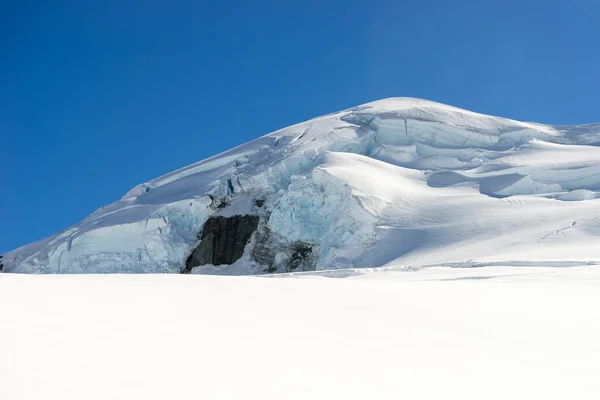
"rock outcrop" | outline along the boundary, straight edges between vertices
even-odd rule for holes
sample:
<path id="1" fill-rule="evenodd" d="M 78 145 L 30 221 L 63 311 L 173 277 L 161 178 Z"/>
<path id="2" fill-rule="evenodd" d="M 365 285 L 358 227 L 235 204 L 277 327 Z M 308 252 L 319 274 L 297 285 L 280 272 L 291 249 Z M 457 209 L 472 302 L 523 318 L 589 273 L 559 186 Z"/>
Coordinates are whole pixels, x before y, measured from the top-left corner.
<path id="1" fill-rule="evenodd" d="M 274 240 L 273 234 L 268 227 L 266 223 L 260 223 L 255 238 L 255 244 L 250 255 L 251 260 L 265 267 L 261 273 L 279 273 L 315 270 L 318 257 L 318 246 L 310 243 L 299 241 L 289 243 L 284 240 Z"/>
<path id="2" fill-rule="evenodd" d="M 204 225 L 202 232 L 200 244 L 194 250 L 187 260 L 185 268 L 183 272 L 188 273 L 195 267 L 210 264 L 217 265 L 232 264 L 236 261 L 243 255 L 245 247 L 251 236 L 257 229 L 259 221 L 259 217 L 254 215 L 236 215 L 231 217 L 218 216 L 209 218 Z"/>
<path id="3" fill-rule="evenodd" d="M 297 270 L 301 271 L 305 271 L 314 270 L 314 261 L 313 247 L 311 244 L 302 242 L 295 242 L 291 247 L 292 253 L 287 263 L 286 268 L 286 272 L 291 272 Z"/>

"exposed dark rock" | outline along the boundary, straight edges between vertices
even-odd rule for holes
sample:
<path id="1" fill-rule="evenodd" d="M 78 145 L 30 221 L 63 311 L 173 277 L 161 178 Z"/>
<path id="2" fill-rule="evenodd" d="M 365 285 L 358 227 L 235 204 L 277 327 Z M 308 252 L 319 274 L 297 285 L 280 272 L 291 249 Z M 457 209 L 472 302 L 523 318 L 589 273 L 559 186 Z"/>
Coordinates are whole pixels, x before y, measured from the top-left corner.
<path id="1" fill-rule="evenodd" d="M 215 198 L 214 196 L 210 195 L 209 196 L 212 201 L 210 207 L 216 210 L 220 210 L 226 207 L 230 204 L 231 200 L 230 196 L 226 196 L 219 198 Z"/>
<path id="2" fill-rule="evenodd" d="M 209 264 L 217 265 L 232 264 L 242 256 L 246 245 L 250 239 L 251 235 L 256 231 L 259 221 L 259 217 L 251 215 L 238 215 L 230 217 L 223 217 L 221 216 L 209 218 L 204 225 L 200 243 L 188 258 L 185 269 L 181 272 L 189 273 L 193 267 Z"/>
<path id="3" fill-rule="evenodd" d="M 265 200 L 263 199 L 255 199 L 254 202 L 255 206 L 259 207 L 257 208 L 262 208 L 265 202 Z"/>
<path id="4" fill-rule="evenodd" d="M 251 254 L 251 259 L 259 264 L 268 267 L 262 272 L 269 272 L 267 273 L 277 272 L 277 268 L 275 266 L 275 258 L 274 245 L 272 242 L 272 234 L 266 223 L 261 221 L 257 230 L 255 238 L 256 238 L 254 247 Z"/>
<path id="5" fill-rule="evenodd" d="M 293 271 L 297 269 L 301 266 L 306 266 L 307 262 L 309 262 L 313 251 L 313 247 L 309 244 L 304 242 L 295 242 L 291 247 L 293 252 L 288 261 L 287 266 L 287 271 Z M 309 270 L 304 268 L 301 270 Z"/>
<path id="6" fill-rule="evenodd" d="M 0 255 L 0 272 L 2 272 L 4 268 L 4 266 L 2 262 L 3 257 L 4 256 Z"/>
<path id="7" fill-rule="evenodd" d="M 310 271 L 315 269 L 318 253 L 314 244 L 298 241 L 288 244 L 282 244 L 282 238 L 276 239 L 264 221 L 259 226 L 255 238 L 255 244 L 251 254 L 251 259 L 257 263 L 265 267 L 261 272 L 270 273 L 300 271 Z"/>
<path id="8" fill-rule="evenodd" d="M 183 273 L 190 273 L 193 267 L 210 264 L 217 265 L 232 264 L 241 258 L 250 239 L 254 234 L 253 245 L 250 255 L 251 260 L 255 262 L 257 268 L 256 273 L 279 273 L 314 270 L 318 257 L 318 245 L 301 241 L 289 242 L 273 233 L 268 226 L 268 213 L 261 217 L 252 215 L 238 215 L 231 217 L 212 217 L 207 220 L 199 237 L 200 243 L 189 256 Z M 264 206 L 264 200 L 260 206 Z"/>

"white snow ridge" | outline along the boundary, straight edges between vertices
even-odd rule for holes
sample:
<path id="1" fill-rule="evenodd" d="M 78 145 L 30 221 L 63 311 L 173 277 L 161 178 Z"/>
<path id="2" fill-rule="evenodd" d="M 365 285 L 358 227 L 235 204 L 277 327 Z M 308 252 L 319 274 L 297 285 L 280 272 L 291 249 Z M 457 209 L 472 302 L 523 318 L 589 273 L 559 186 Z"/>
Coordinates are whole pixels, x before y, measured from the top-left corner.
<path id="1" fill-rule="evenodd" d="M 428 266 L 535 265 L 590 265 L 600 261 L 600 204 L 597 199 L 600 180 L 600 125 L 554 126 L 522 122 L 474 113 L 434 102 L 409 98 L 392 98 L 370 103 L 283 129 L 216 156 L 134 187 L 120 200 L 102 208 L 66 231 L 7 253 L 2 260 L 4 272 L 36 273 L 187 272 L 206 274 L 249 275 L 282 272 L 315 271 L 385 266 L 413 270 Z M 225 254 L 235 241 L 239 255 Z"/>

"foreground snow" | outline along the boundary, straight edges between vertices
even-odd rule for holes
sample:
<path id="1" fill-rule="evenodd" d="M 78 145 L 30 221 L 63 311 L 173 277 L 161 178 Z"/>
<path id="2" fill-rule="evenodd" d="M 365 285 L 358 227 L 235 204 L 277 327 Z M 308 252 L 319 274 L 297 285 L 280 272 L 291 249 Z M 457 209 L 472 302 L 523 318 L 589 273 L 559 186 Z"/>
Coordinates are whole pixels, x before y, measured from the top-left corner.
<path id="1" fill-rule="evenodd" d="M 270 259 L 281 260 L 296 242 L 310 245 L 315 262 L 305 268 L 318 270 L 391 265 L 420 266 L 443 263 L 551 262 L 580 263 L 600 261 L 598 250 L 600 231 L 600 125 L 552 126 L 493 117 L 419 99 L 395 98 L 374 102 L 283 129 L 239 147 L 135 187 L 120 200 L 101 209 L 64 232 L 3 255 L 4 272 L 51 273 L 102 272 L 180 272 L 197 243 L 205 221 L 213 215 L 258 214 L 269 241 L 257 244 L 256 234 L 245 255 L 234 265 L 198 267 L 192 272 L 210 274 L 258 274 L 267 270 L 286 271 L 285 263 L 262 265 L 263 260 L 250 258 L 254 245 L 270 251 Z M 223 198 L 231 205 L 220 208 Z M 254 206 L 259 199 L 265 206 Z"/>
<path id="2" fill-rule="evenodd" d="M 4 400 L 39 399 L 240 399 L 244 398 L 283 399 L 600 399 L 600 314 L 596 311 L 600 300 L 600 269 L 594 266 L 560 267 L 495 266 L 478 268 L 434 267 L 412 272 L 389 269 L 383 272 L 368 269 L 299 274 L 272 278 L 163 275 L 80 275 L 62 276 L 0 275 L 0 398 Z M 318 274 L 349 277 L 335 280 Z"/>

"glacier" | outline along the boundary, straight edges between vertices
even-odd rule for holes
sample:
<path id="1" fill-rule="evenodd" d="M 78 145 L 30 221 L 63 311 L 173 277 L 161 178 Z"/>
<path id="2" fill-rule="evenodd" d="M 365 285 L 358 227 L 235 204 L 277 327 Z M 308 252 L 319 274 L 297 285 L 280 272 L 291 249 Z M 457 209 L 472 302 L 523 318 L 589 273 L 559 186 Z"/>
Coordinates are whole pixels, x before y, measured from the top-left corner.
<path id="1" fill-rule="evenodd" d="M 245 247 L 243 256 L 230 265 L 195 265 L 191 273 L 237 275 L 384 267 L 411 270 L 434 266 L 543 265 L 586 266 L 600 262 L 597 247 L 600 237 L 600 124 L 561 126 L 524 122 L 480 114 L 425 100 L 409 98 L 390 98 L 358 106 L 282 129 L 225 152 L 134 187 L 120 200 L 101 208 L 76 225 L 53 236 L 6 253 L 1 260 L 4 272 L 29 273 L 178 273 L 186 270 L 186 260 L 198 245 L 203 227 L 209 218 L 251 215 L 260 217 L 260 224 Z"/>

